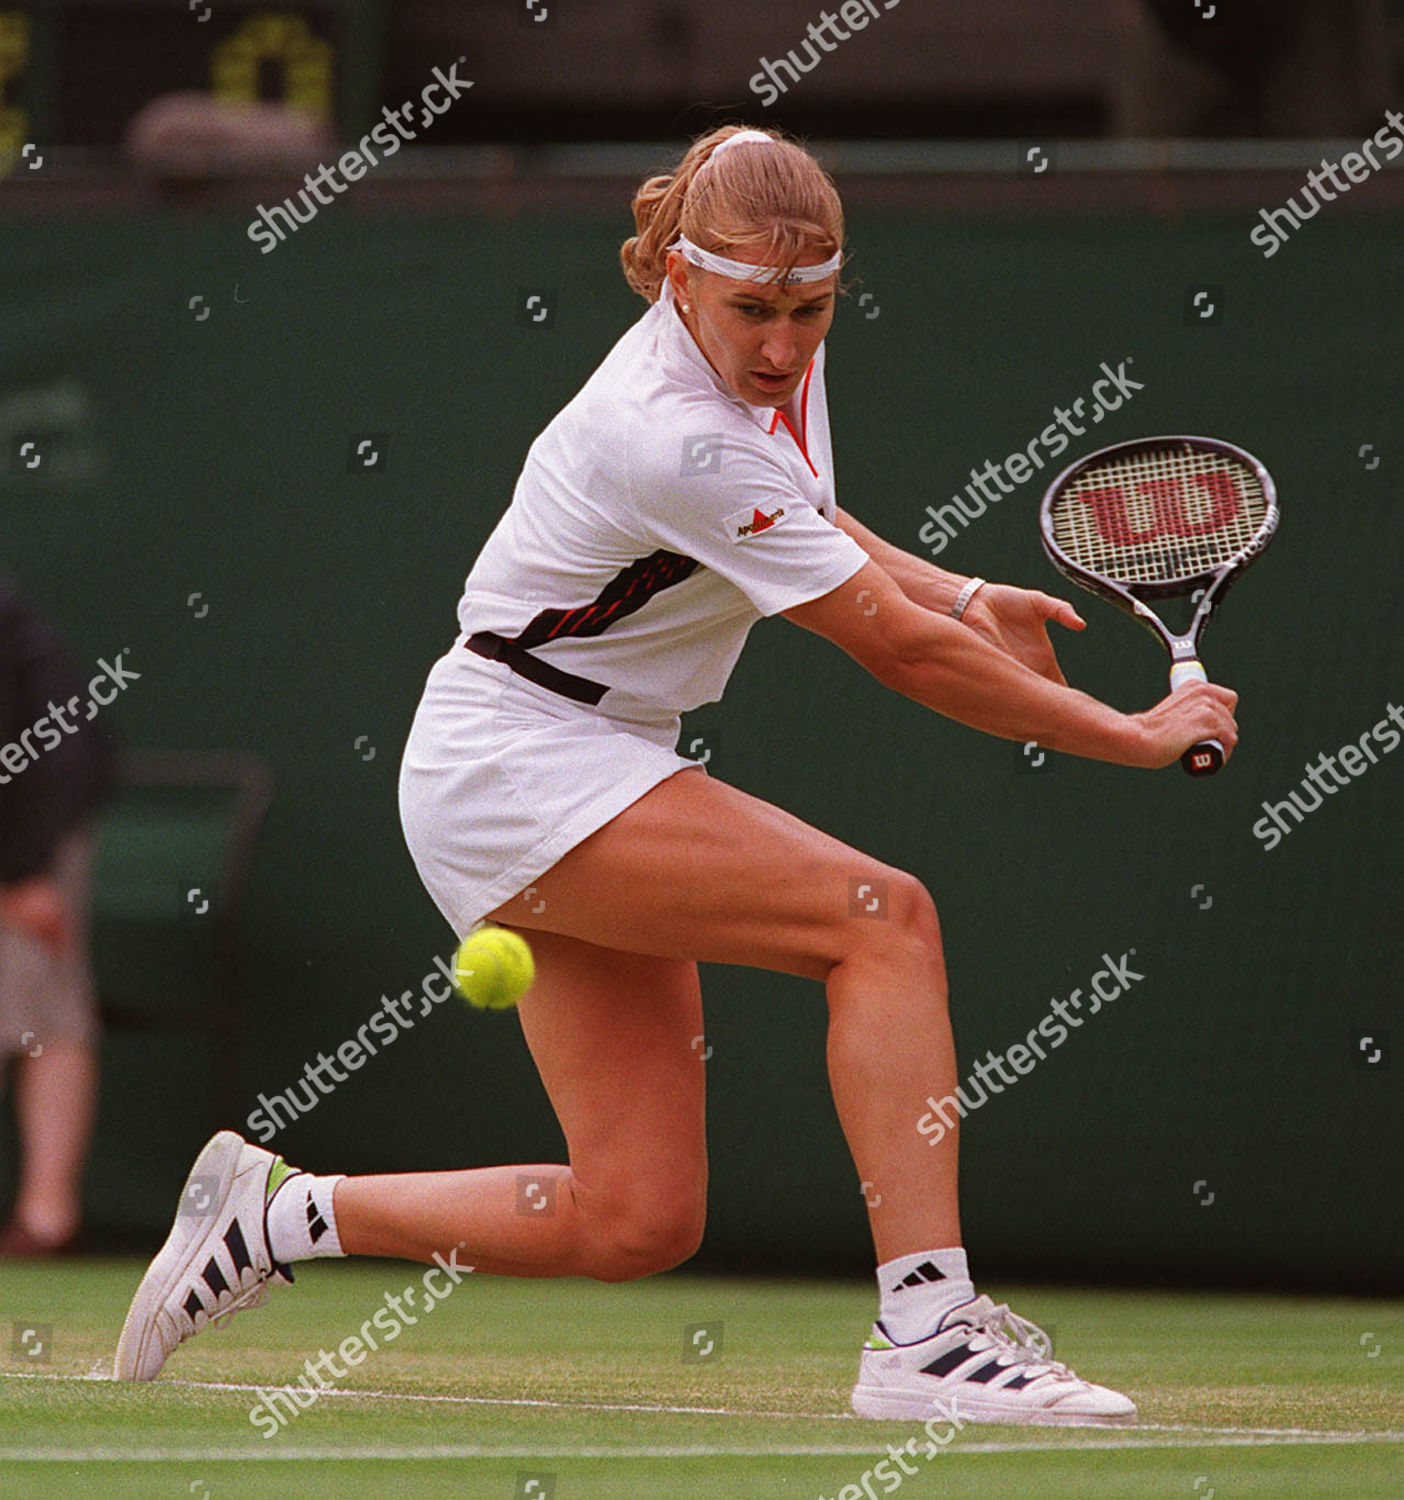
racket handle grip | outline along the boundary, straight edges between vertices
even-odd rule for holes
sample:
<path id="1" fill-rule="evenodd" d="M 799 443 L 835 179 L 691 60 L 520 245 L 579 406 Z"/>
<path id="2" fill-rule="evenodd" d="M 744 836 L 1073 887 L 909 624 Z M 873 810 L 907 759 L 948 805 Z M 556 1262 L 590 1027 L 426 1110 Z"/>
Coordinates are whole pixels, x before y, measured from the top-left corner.
<path id="1" fill-rule="evenodd" d="M 1223 744 L 1216 739 L 1209 739 L 1192 744 L 1180 757 L 1180 763 L 1187 774 L 1193 777 L 1206 777 L 1214 774 L 1224 765 L 1225 755 Z M 1208 682 L 1208 677 L 1201 663 L 1196 659 L 1175 662 L 1171 667 L 1170 682 L 1172 691 L 1178 691 L 1193 682 Z"/>

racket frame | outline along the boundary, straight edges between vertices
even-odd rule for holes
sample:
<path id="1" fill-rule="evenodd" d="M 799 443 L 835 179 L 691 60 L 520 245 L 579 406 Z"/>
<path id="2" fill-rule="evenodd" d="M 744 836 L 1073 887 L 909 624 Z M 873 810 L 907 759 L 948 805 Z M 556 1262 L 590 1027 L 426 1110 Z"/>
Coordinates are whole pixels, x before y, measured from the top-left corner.
<path id="1" fill-rule="evenodd" d="M 1199 659 L 1198 644 L 1209 622 L 1228 591 L 1271 542 L 1280 519 L 1275 483 L 1263 463 L 1245 450 L 1223 440 L 1181 433 L 1129 440 L 1101 448 L 1070 463 L 1047 485 L 1040 507 L 1040 540 L 1051 563 L 1063 576 L 1129 614 L 1157 637 L 1170 656 L 1172 691 L 1196 680 L 1208 680 Z M 1061 549 L 1053 535 L 1052 508 L 1072 481 L 1086 471 L 1119 456 L 1129 458 L 1146 451 L 1172 449 L 1178 447 L 1221 454 L 1251 470 L 1262 488 L 1266 509 L 1263 521 L 1251 540 L 1231 558 L 1189 578 L 1158 582 L 1119 583 L 1078 564 Z M 1184 633 L 1173 632 L 1147 602 L 1191 597 L 1202 588 L 1202 596 Z M 1223 763 L 1223 746 L 1215 740 L 1189 747 L 1181 758 L 1188 775 L 1212 775 Z"/>

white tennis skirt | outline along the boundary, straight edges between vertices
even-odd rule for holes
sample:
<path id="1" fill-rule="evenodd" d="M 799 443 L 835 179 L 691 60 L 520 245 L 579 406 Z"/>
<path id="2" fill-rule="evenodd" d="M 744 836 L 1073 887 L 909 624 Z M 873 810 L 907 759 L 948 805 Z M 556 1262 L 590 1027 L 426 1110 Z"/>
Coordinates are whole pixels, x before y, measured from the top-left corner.
<path id="1" fill-rule="evenodd" d="M 501 902 L 524 890 L 572 848 L 668 776 L 699 764 L 676 753 L 679 717 L 644 723 L 614 719 L 524 679 L 503 662 L 485 659 L 466 649 L 461 640 L 431 668 L 402 758 L 398 803 L 406 841 L 422 882 L 460 939 Z"/>

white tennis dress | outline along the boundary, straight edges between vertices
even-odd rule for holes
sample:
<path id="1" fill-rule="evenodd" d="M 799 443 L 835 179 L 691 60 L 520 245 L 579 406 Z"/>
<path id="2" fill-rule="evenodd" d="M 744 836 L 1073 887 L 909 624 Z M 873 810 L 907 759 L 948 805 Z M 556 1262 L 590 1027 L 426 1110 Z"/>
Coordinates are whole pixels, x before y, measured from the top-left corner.
<path id="1" fill-rule="evenodd" d="M 835 496 L 821 344 L 793 404 L 793 415 L 745 404 L 717 375 L 677 315 L 667 282 L 659 299 L 623 336 L 579 392 L 532 444 L 513 497 L 466 578 L 455 645 L 432 668 L 404 751 L 399 788 L 401 818 L 411 854 L 427 889 L 460 937 L 503 901 L 527 888 L 562 855 L 662 780 L 697 763 L 676 753 L 681 713 L 719 698 L 753 623 L 834 590 L 868 561 L 865 551 L 834 524 Z"/>

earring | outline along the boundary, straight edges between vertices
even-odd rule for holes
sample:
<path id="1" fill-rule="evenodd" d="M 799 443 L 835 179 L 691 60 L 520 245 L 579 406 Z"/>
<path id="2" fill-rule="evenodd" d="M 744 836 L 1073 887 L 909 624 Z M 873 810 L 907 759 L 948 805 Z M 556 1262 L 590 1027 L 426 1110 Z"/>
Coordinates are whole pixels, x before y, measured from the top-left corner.
<path id="1" fill-rule="evenodd" d="M 690 305 L 685 303 L 682 306 L 682 312 L 686 314 L 690 313 Z"/>

